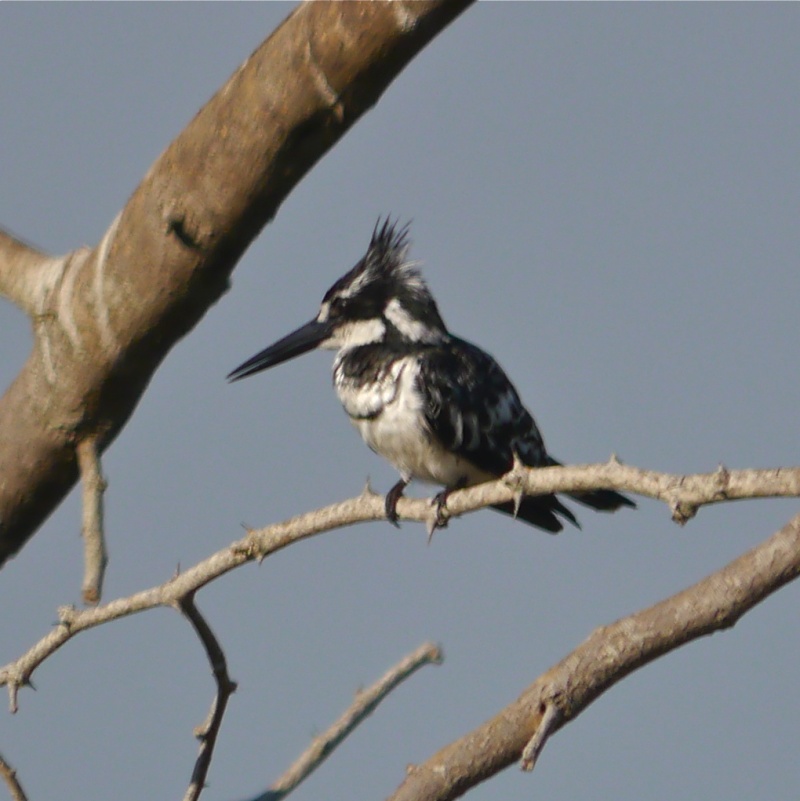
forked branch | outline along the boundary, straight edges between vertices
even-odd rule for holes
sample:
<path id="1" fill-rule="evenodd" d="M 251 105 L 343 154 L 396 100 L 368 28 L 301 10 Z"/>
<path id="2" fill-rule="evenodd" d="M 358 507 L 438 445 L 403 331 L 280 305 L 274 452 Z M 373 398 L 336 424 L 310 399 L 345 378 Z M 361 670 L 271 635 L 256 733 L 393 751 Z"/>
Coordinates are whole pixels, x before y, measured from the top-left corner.
<path id="1" fill-rule="evenodd" d="M 530 769 L 550 736 L 582 711 L 600 694 L 637 668 L 695 638 L 735 624 L 739 617 L 800 573 L 800 515 L 770 539 L 698 584 L 656 605 L 595 632 L 569 656 L 541 677 L 513 704 L 471 734 L 450 745 L 409 774 L 391 801 L 447 801 L 518 759 Z M 31 674 L 41 663 L 80 631 L 157 606 L 177 606 L 189 617 L 205 647 L 215 673 L 219 691 L 208 720 L 199 733 L 203 741 L 187 799 L 196 799 L 202 788 L 226 700 L 233 690 L 219 645 L 193 603 L 193 593 L 211 581 L 248 561 L 259 560 L 297 541 L 341 527 L 386 517 L 383 498 L 366 487 L 360 496 L 248 533 L 245 537 L 157 587 L 90 609 L 61 608 L 58 625 L 17 660 L 0 669 L 0 684 L 8 687 L 12 712 L 16 710 L 18 689 L 30 683 Z M 680 476 L 628 468 L 613 460 L 607 464 L 539 469 L 517 468 L 497 481 L 452 493 L 447 502 L 450 514 L 460 514 L 514 498 L 522 486 L 527 493 L 571 492 L 607 488 L 636 492 L 665 501 L 681 523 L 701 505 L 746 497 L 793 496 L 800 494 L 800 468 L 730 471 L 723 469 L 704 475 Z M 280 798 L 296 785 L 347 732 L 351 723 L 377 703 L 368 695 L 360 699 L 263 798 Z M 428 523 L 432 514 L 440 514 L 429 500 L 402 498 L 397 508 L 401 518 Z"/>

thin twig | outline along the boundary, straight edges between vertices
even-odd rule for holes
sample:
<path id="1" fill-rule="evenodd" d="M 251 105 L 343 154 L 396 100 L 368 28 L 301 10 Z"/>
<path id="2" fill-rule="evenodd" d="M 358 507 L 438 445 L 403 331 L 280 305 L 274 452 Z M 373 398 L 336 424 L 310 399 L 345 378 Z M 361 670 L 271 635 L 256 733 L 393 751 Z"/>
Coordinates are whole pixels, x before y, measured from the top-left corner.
<path id="1" fill-rule="evenodd" d="M 425 763 L 412 769 L 389 801 L 451 801 L 519 759 L 527 744 L 539 751 L 548 737 L 537 734 L 546 731 L 548 736 L 586 709 L 597 697 L 638 668 L 695 639 L 733 626 L 740 617 L 800 574 L 800 514 L 763 543 L 696 584 L 647 609 L 595 630 L 584 643 L 534 682 L 522 695 L 490 720 L 444 748 Z"/>
<path id="2" fill-rule="evenodd" d="M 0 774 L 6 783 L 11 797 L 13 801 L 27 801 L 27 797 L 17 777 L 15 769 L 0 755 Z"/>
<path id="3" fill-rule="evenodd" d="M 204 788 L 216 741 L 230 695 L 236 690 L 236 683 L 231 680 L 228 674 L 225 655 L 216 637 L 194 602 L 194 593 L 190 592 L 179 600 L 176 605 L 191 623 L 204 647 L 209 660 L 217 687 L 217 691 L 206 720 L 195 729 L 195 735 L 200 741 L 200 750 L 192 774 L 190 783 L 184 796 L 184 801 L 196 801 Z"/>
<path id="4" fill-rule="evenodd" d="M 300 756 L 278 780 L 264 793 L 252 801 L 281 801 L 312 773 L 359 724 L 374 711 L 383 699 L 402 682 L 423 666 L 429 664 L 441 664 L 443 657 L 441 649 L 433 643 L 425 643 L 402 660 L 371 686 L 358 692 L 352 704 L 326 731 L 317 736 Z"/>
<path id="5" fill-rule="evenodd" d="M 102 475 L 100 463 L 100 453 L 97 436 L 91 435 L 85 437 L 78 442 L 76 450 L 83 490 L 82 497 L 82 534 L 84 541 L 84 577 L 82 587 L 83 601 L 88 604 L 96 604 L 100 601 L 105 570 L 108 562 L 104 533 L 103 495 L 107 485 Z"/>

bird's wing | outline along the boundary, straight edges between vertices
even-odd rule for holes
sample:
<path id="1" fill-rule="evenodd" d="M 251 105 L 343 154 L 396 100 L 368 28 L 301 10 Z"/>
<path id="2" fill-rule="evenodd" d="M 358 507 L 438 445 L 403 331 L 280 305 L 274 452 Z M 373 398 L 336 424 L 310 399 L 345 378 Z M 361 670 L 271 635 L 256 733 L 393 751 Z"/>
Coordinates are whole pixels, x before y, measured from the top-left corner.
<path id="1" fill-rule="evenodd" d="M 498 477 L 512 469 L 515 452 L 525 465 L 532 467 L 559 465 L 557 461 L 548 455 L 541 435 L 532 417 L 522 403 L 514 386 L 493 358 L 469 342 L 452 337 L 446 346 L 432 347 L 421 361 L 418 384 L 425 401 L 425 419 L 430 431 L 446 449 L 468 461 L 483 472 Z M 563 529 L 560 517 L 580 526 L 572 511 L 563 505 L 554 494 L 524 497 L 519 505 L 510 502 L 493 507 L 554 533 Z M 635 503 L 625 496 L 610 490 L 570 494 L 574 499 L 594 509 L 612 511 L 622 506 L 635 507 Z"/>
<path id="2" fill-rule="evenodd" d="M 514 386 L 494 359 L 479 348 L 459 338 L 451 337 L 445 346 L 438 345 L 425 352 L 420 365 L 418 388 L 424 399 L 424 415 L 430 431 L 446 449 L 467 460 L 481 471 L 499 477 L 511 469 L 515 451 L 527 466 L 547 465 L 547 455 L 542 437 L 532 417 L 522 403 Z"/>
<path id="3" fill-rule="evenodd" d="M 446 449 L 468 461 L 484 473 L 499 477 L 512 469 L 515 452 L 524 464 L 534 467 L 550 464 L 542 437 L 532 417 L 522 403 L 514 386 L 493 358 L 470 343 L 453 337 L 446 346 L 434 346 L 422 357 L 418 379 L 419 389 L 424 398 L 425 418 L 430 431 Z M 512 502 L 496 505 L 495 509 L 515 516 L 552 533 L 558 533 L 563 527 L 559 516 L 578 526 L 577 518 L 552 494 L 525 498 L 518 505 Z"/>

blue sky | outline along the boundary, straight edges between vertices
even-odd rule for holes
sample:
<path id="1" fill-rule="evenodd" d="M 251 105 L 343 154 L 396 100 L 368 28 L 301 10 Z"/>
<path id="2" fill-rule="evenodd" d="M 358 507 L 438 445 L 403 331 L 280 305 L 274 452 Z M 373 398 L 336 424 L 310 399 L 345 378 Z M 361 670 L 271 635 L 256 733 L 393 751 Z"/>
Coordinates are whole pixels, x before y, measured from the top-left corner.
<path id="1" fill-rule="evenodd" d="M 409 66 L 379 102 L 300 184 L 240 262 L 230 291 L 165 361 L 131 422 L 107 454 L 108 600 L 161 582 L 241 536 L 241 522 L 257 527 L 359 493 L 368 474 L 374 487 L 388 490 L 396 474 L 361 444 L 330 389 L 330 354 L 313 354 L 234 386 L 223 379 L 239 362 L 314 315 L 326 287 L 358 260 L 381 213 L 412 220 L 412 247 L 450 328 L 495 355 L 515 382 L 555 455 L 567 462 L 603 461 L 613 452 L 636 466 L 679 472 L 797 464 L 799 383 L 796 363 L 800 186 L 797 101 L 800 8 L 795 4 L 480 4 L 465 13 Z M 596 628 L 679 591 L 767 537 L 798 511 L 795 501 L 761 501 L 706 508 L 683 530 L 671 523 L 665 506 L 643 499 L 637 512 L 607 516 L 580 509 L 583 528 L 552 537 L 487 511 L 456 521 L 428 546 L 421 526 L 370 524 L 318 538 L 222 578 L 196 599 L 224 644 L 238 692 L 231 702 L 204 798 L 229 801 L 258 793 L 348 704 L 354 693 L 427 638 L 442 642 L 447 659 L 404 685 L 293 797 L 303 799 L 384 798 L 402 780 L 403 770 L 495 713 Z M 293 6 L 280 4 L 0 5 L 0 226 L 55 254 L 97 241 L 160 151 Z M 635 799 L 795 797 L 800 710 L 796 689 L 798 588 L 792 584 L 727 631 L 673 653 L 612 689 L 548 744 L 532 777 L 513 768 L 469 795 L 475 799 Z M 195 636 L 176 613 L 159 610 L 79 636 L 40 669 L 16 716 L 0 715 L 0 751 L 16 766 L 31 798 L 181 798 L 196 754 L 191 731 L 205 716 L 214 688 Z M 79 503 L 74 493 L 1 576 L 0 661 L 9 662 L 49 630 L 59 605 L 78 602 L 81 568 Z M 21 311 L 1 305 L 0 379 L 8 385 L 27 356 L 31 334 Z"/>

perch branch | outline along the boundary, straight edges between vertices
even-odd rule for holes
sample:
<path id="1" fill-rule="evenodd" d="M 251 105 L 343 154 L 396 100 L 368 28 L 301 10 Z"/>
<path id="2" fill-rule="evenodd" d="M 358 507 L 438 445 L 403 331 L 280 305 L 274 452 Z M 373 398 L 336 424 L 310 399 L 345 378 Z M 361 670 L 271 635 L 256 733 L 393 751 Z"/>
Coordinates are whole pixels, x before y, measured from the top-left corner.
<path id="1" fill-rule="evenodd" d="M 402 682 L 423 666 L 429 664 L 440 664 L 443 660 L 442 650 L 433 643 L 425 643 L 394 666 L 376 682 L 366 689 L 359 691 L 350 707 L 324 732 L 317 736 L 303 753 L 277 781 L 263 794 L 252 801 L 279 801 L 291 792 L 320 765 L 347 736 L 367 717 L 375 710 L 382 700 Z"/>
<path id="2" fill-rule="evenodd" d="M 8 686 L 11 710 L 16 711 L 17 690 L 28 684 L 35 668 L 77 633 L 115 619 L 160 606 L 173 606 L 188 593 L 198 589 L 231 570 L 251 560 L 259 560 L 298 541 L 335 529 L 363 522 L 385 520 L 384 498 L 366 487 L 359 496 L 256 530 L 163 584 L 91 609 L 79 610 L 67 606 L 59 610 L 59 624 L 17 660 L 0 669 L 0 686 Z M 695 506 L 748 497 L 789 497 L 800 495 L 800 468 L 783 468 L 764 470 L 725 471 L 727 489 L 723 497 L 720 493 L 720 472 L 683 476 L 657 473 L 624 466 L 614 461 L 597 465 L 527 469 L 518 475 L 513 472 L 493 482 L 450 493 L 445 511 L 458 515 L 500 502 L 513 500 L 518 480 L 525 481 L 525 490 L 531 494 L 609 488 L 626 490 L 665 500 L 671 506 L 688 501 Z M 398 502 L 397 511 L 402 519 L 426 523 L 438 512 L 430 499 L 403 498 Z"/>
<path id="3" fill-rule="evenodd" d="M 190 622 L 204 647 L 210 663 L 217 688 L 215 697 L 206 720 L 195 729 L 195 736 L 200 740 L 200 750 L 192 774 L 189 786 L 184 796 L 184 801 L 196 801 L 204 788 L 216 741 L 230 695 L 236 690 L 236 684 L 229 677 L 225 655 L 216 637 L 194 602 L 194 592 L 189 592 L 176 603 L 177 607 Z"/>
<path id="4" fill-rule="evenodd" d="M 774 497 L 800 497 L 800 467 L 765 469 L 729 470 L 721 465 L 712 473 L 683 475 L 664 473 L 627 466 L 613 456 L 606 464 L 573 467 L 562 473 L 560 468 L 513 470 L 506 480 L 513 486 L 517 485 L 528 494 L 565 491 L 561 482 L 568 483 L 567 491 L 582 491 L 610 486 L 623 491 L 630 491 L 665 502 L 669 507 L 674 521 L 682 525 L 694 516 L 701 506 L 732 500 Z"/>
<path id="5" fill-rule="evenodd" d="M 536 756 L 549 735 L 582 712 L 597 697 L 633 671 L 664 654 L 702 636 L 733 626 L 745 613 L 800 574 L 800 514 L 763 543 L 691 587 L 647 609 L 595 630 L 583 644 L 536 680 L 521 696 L 486 723 L 439 751 L 425 763 L 412 769 L 389 801 L 450 801 L 524 756 L 523 767 L 532 767 L 531 758 Z"/>
<path id="6" fill-rule="evenodd" d="M 632 492 L 667 503 L 674 521 L 682 525 L 694 516 L 701 506 L 735 500 L 774 497 L 800 497 L 800 467 L 785 467 L 770 469 L 729 470 L 722 466 L 713 472 L 700 474 L 673 474 L 641 469 L 623 464 L 613 455 L 607 463 L 563 467 L 529 468 L 517 463 L 513 469 L 498 482 L 489 482 L 478 487 L 448 496 L 448 508 L 451 514 L 460 514 L 462 502 L 466 511 L 472 510 L 474 501 L 480 499 L 489 503 L 512 500 L 514 496 L 500 489 L 499 483 L 529 495 L 549 494 L 555 492 L 580 492 L 608 488 Z"/>

